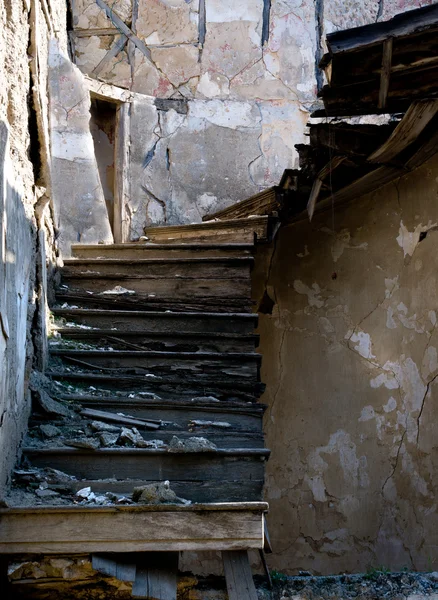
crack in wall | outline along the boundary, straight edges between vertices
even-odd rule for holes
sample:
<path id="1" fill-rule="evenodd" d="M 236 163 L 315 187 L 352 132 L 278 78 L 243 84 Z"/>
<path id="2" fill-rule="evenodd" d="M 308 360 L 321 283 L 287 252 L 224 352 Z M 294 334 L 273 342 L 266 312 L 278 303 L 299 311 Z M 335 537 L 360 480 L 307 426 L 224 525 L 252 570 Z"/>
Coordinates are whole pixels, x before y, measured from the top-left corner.
<path id="1" fill-rule="evenodd" d="M 426 399 L 428 395 L 430 388 L 434 381 L 438 378 L 438 374 L 437 374 L 427 383 L 426 388 L 424 395 L 422 399 L 421 406 L 417 419 L 417 446 L 419 445 L 420 429 L 420 421 L 423 411 Z"/>

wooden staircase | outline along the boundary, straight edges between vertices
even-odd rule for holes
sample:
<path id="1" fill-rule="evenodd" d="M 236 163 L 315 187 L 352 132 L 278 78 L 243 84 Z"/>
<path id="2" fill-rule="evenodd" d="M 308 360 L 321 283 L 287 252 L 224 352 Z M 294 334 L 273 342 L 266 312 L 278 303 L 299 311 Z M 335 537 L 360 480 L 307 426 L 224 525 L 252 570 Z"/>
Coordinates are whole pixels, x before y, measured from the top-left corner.
<path id="1" fill-rule="evenodd" d="M 89 432 L 92 418 L 114 423 L 118 419 L 135 419 L 140 442 L 132 446 L 109 445 L 91 448 L 73 446 L 65 433 L 43 444 L 31 443 L 48 417 L 36 409 L 31 417 L 29 443 L 23 449 L 23 463 L 27 468 L 56 469 L 74 477 L 66 484 L 48 487 L 68 499 L 58 505 L 14 506 L 0 510 L 0 552 L 6 554 L 170 552 L 185 550 L 223 550 L 230 599 L 255 598 L 255 590 L 248 580 L 248 548 L 264 549 L 264 516 L 268 506 L 262 500 L 264 465 L 270 451 L 264 448 L 262 424 L 264 406 L 257 401 L 264 388 L 260 380 L 260 356 L 256 351 L 259 337 L 253 333 L 258 321 L 252 310 L 250 275 L 255 241 L 269 239 L 270 218 L 263 216 L 236 221 L 147 230 L 149 241 L 116 245 L 72 246 L 73 258 L 65 261 L 53 311 L 57 325 L 57 335 L 51 342 L 48 375 L 57 394 L 55 399 L 75 409 L 74 415 L 67 424 L 70 430 Z M 130 498 L 134 488 L 168 480 L 175 494 L 191 503 L 83 505 L 74 500 L 77 491 L 89 487 L 95 495 L 108 494 Z M 138 570 L 138 581 L 134 581 L 135 597 L 149 597 L 140 579 L 145 577 L 144 553 Z M 53 416 L 50 423 L 62 431 L 66 426 L 65 418 Z M 171 585 L 173 592 L 158 597 L 176 599 L 176 587 Z M 234 583 L 242 567 L 244 585 Z M 200 437 L 207 441 L 207 446 L 197 447 Z"/>

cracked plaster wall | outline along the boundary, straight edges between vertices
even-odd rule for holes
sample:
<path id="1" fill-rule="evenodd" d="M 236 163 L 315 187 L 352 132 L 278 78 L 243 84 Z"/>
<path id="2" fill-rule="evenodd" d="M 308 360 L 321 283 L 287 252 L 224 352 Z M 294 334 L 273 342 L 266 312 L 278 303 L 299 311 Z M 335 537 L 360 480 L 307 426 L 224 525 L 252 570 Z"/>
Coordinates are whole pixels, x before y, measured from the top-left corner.
<path id="1" fill-rule="evenodd" d="M 66 6 L 62 0 L 52 0 L 46 4 L 46 13 L 39 0 L 19 1 L 0 0 L 0 110 L 0 500 L 3 495 L 16 461 L 20 442 L 26 429 L 30 403 L 27 386 L 31 364 L 42 366 L 45 332 L 46 259 L 49 264 L 53 257 L 51 250 L 54 240 L 54 231 L 49 202 L 49 184 L 47 157 L 48 139 L 48 110 L 46 93 L 48 44 L 51 37 L 57 35 L 60 44 L 66 48 Z"/>
<path id="2" fill-rule="evenodd" d="M 263 17 L 264 0 L 139 0 L 136 15 L 130 0 L 118 0 L 108 4 L 148 48 L 150 59 L 131 42 L 105 64 L 100 64 L 109 49 L 121 39 L 111 19 L 91 0 L 71 0 L 74 30 L 73 34 L 76 64 L 84 73 L 116 86 L 127 88 L 136 93 L 132 114 L 131 139 L 130 200 L 125 208 L 131 239 L 139 238 L 147 225 L 199 222 L 205 214 L 218 210 L 278 183 L 285 168 L 295 167 L 298 162 L 294 144 L 304 142 L 305 125 L 316 94 L 316 62 L 322 52 L 322 40 L 327 32 L 389 18 L 398 12 L 429 3 L 416 0 L 376 0 L 340 2 L 336 0 L 270 0 L 268 40 L 262 45 Z M 184 101 L 184 112 L 147 108 L 148 122 L 142 118 L 149 98 L 178 99 Z"/>
<path id="3" fill-rule="evenodd" d="M 262 379 L 268 386 L 262 401 L 268 404 L 265 423 L 266 442 L 273 452 L 268 463 L 265 495 L 270 504 L 268 523 L 275 553 L 270 559 L 272 567 L 291 574 L 302 568 L 319 574 L 365 571 L 369 565 L 398 569 L 436 570 L 438 562 L 437 451 L 436 423 L 438 419 L 438 254 L 438 155 L 416 171 L 345 207 L 314 216 L 312 223 L 302 222 L 281 229 L 275 247 L 260 247 L 254 279 L 254 297 L 260 299 L 266 291 L 275 303 L 271 314 L 260 315 Z"/>

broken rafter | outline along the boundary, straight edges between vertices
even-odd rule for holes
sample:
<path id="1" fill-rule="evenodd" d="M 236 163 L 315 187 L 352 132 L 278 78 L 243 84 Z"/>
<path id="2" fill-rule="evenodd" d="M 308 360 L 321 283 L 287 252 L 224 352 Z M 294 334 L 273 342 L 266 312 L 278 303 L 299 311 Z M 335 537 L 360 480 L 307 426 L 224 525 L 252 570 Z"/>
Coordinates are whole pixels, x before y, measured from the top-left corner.
<path id="1" fill-rule="evenodd" d="M 399 154 L 412 143 L 414 142 L 438 112 L 438 99 L 431 99 L 433 100 L 416 101 L 412 103 L 405 115 L 386 142 L 373 153 L 369 156 L 368 161 L 372 163 L 389 163 Z"/>
<path id="2" fill-rule="evenodd" d="M 382 60 L 382 64 L 380 78 L 380 84 L 378 106 L 379 109 L 384 109 L 386 105 L 391 74 L 392 53 L 393 43 L 393 38 L 389 38 L 383 42 Z"/>
<path id="3" fill-rule="evenodd" d="M 313 184 L 307 206 L 307 211 L 309 216 L 309 220 L 311 221 L 314 213 L 316 203 L 318 199 L 323 182 L 326 177 L 334 170 L 345 160 L 345 156 L 335 156 L 321 170 L 318 174 Z"/>

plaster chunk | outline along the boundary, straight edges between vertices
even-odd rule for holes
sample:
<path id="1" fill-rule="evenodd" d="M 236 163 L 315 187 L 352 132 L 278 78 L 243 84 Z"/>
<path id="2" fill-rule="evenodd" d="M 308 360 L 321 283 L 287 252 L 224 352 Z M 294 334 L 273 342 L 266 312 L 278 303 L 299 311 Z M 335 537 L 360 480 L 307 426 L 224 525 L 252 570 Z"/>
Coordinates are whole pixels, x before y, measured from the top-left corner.
<path id="1" fill-rule="evenodd" d="M 311 288 L 309 287 L 300 280 L 294 280 L 293 286 L 296 292 L 300 294 L 307 295 L 308 299 L 309 306 L 318 308 L 322 308 L 324 306 L 324 302 L 320 296 L 321 292 L 319 285 L 317 283 L 313 283 Z"/>
<path id="2" fill-rule="evenodd" d="M 197 43 L 198 37 L 198 18 L 199 0 L 191 0 L 187 2 L 186 0 L 147 0 L 139 3 L 136 27 L 138 37 L 150 44 L 162 45 L 169 44 Z"/>
<path id="3" fill-rule="evenodd" d="M 134 53 L 135 67 L 132 85 L 132 91 L 140 94 L 152 96 L 160 98 L 167 98 L 171 96 L 175 89 L 165 75 L 160 72 L 157 68 L 140 50 L 136 49 Z"/>
<path id="4" fill-rule="evenodd" d="M 393 412 L 396 408 L 397 406 L 397 402 L 395 398 L 391 396 L 388 401 L 383 407 L 383 410 L 387 413 Z"/>
<path id="5" fill-rule="evenodd" d="M 197 92 L 207 98 L 224 97 L 228 96 L 230 87 L 228 78 L 219 73 L 214 73 L 206 72 L 200 77 Z"/>
<path id="6" fill-rule="evenodd" d="M 193 100 L 189 105 L 189 115 L 191 119 L 203 119 L 215 125 L 232 129 L 243 128 L 255 128 L 260 126 L 261 120 L 260 114 L 255 106 L 248 102 L 237 102 L 213 100 L 209 101 Z"/>
<path id="7" fill-rule="evenodd" d="M 353 349 L 366 359 L 376 358 L 372 351 L 372 343 L 371 338 L 369 334 L 359 330 L 359 331 L 353 333 L 350 339 L 351 342 L 356 343 Z"/>
<path id="8" fill-rule="evenodd" d="M 113 24 L 104 11 L 96 4 L 95 0 L 76 0 L 72 3 L 73 23 L 75 28 L 84 29 L 107 28 L 114 28 Z M 111 9 L 124 21 L 131 22 L 132 6 L 131 0 L 111 0 Z"/>
<path id="9" fill-rule="evenodd" d="M 404 257 L 408 256 L 412 256 L 419 241 L 421 232 L 425 232 L 433 227 L 437 226 L 437 222 L 433 223 L 430 220 L 427 225 L 418 224 L 413 231 L 409 231 L 404 224 L 402 219 L 400 223 L 399 234 L 396 239 L 399 246 L 403 249 Z"/>
<path id="10" fill-rule="evenodd" d="M 198 60 L 198 49 L 194 46 L 183 46 L 167 48 L 156 48 L 152 49 L 152 57 L 153 61 L 160 71 L 162 71 L 173 86 L 177 87 L 200 74 L 200 64 Z"/>

